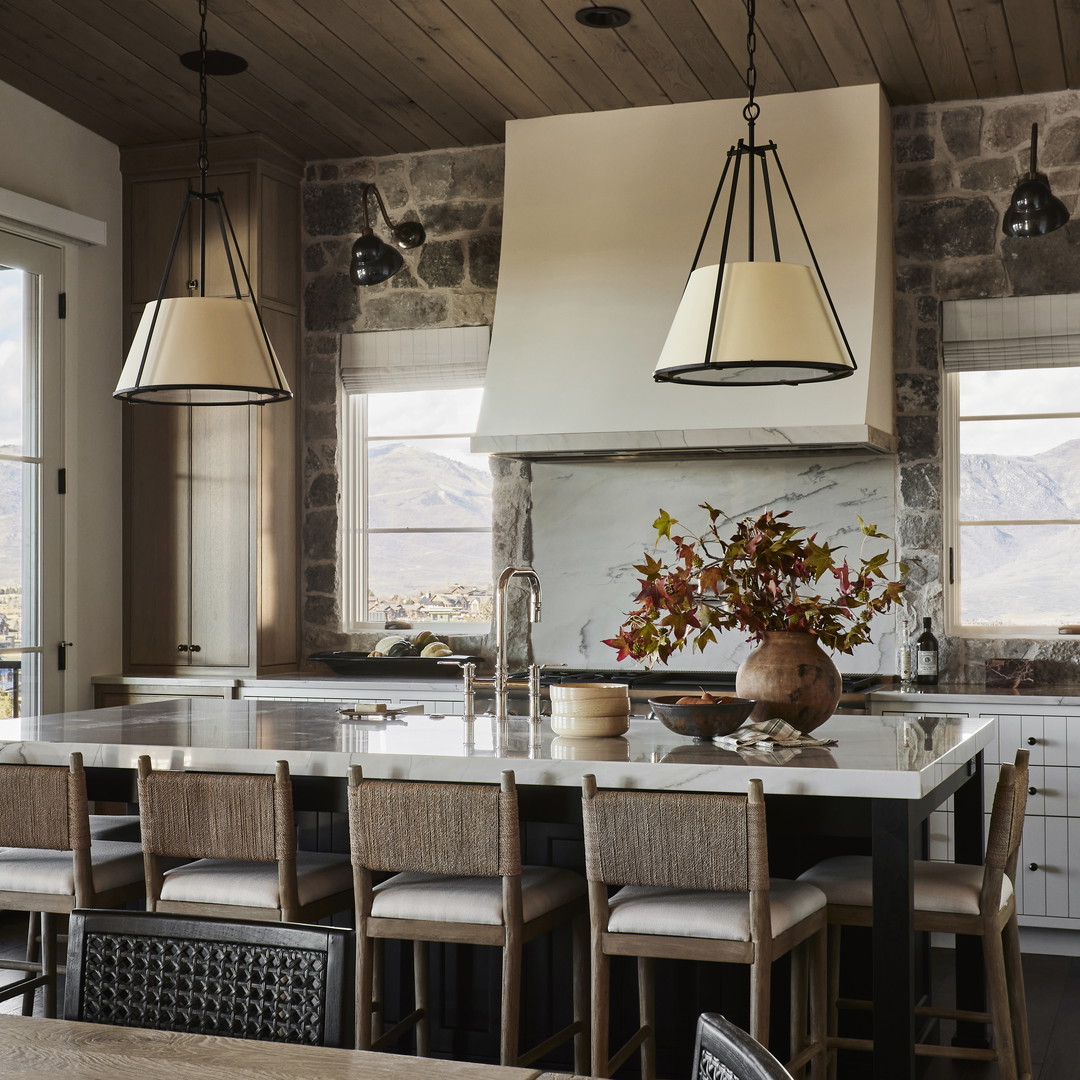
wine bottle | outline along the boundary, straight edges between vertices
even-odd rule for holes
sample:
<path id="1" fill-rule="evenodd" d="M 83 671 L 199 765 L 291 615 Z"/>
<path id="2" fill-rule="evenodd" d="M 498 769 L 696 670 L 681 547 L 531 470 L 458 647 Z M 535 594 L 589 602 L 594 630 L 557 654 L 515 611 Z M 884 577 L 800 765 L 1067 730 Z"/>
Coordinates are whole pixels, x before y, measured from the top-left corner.
<path id="1" fill-rule="evenodd" d="M 923 630 L 916 642 L 916 683 L 920 685 L 938 685 L 938 661 L 939 653 L 937 640 L 931 630 L 931 621 L 930 617 L 923 617 Z"/>

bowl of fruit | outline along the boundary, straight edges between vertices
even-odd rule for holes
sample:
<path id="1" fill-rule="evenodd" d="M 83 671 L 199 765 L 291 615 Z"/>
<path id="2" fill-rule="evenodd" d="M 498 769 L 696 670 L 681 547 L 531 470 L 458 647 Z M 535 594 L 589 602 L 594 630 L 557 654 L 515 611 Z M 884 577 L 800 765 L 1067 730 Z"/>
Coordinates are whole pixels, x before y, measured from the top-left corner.
<path id="1" fill-rule="evenodd" d="M 729 696 L 716 696 L 704 691 L 699 695 L 659 697 L 648 701 L 653 713 L 667 728 L 680 735 L 700 739 L 711 739 L 718 736 L 726 736 L 738 729 L 747 718 L 755 705 L 755 701 Z"/>

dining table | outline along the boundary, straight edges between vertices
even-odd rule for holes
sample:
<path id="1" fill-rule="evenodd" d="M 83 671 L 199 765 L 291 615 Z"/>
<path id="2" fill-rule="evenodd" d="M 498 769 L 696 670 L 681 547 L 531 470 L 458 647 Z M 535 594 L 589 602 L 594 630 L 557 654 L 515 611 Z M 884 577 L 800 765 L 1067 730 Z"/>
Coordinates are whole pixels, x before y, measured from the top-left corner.
<path id="1" fill-rule="evenodd" d="M 420 1074 L 427 1080 L 538 1080 L 555 1077 L 535 1069 L 428 1058 L 420 1062 L 411 1056 L 119 1026 L 0 1013 L 0 1076 L 30 1080 L 174 1080 L 178 1077 L 195 1077 L 201 1080 L 415 1080 Z"/>
<path id="2" fill-rule="evenodd" d="M 631 716 L 625 735 L 603 738 L 555 737 L 546 718 L 410 714 L 375 717 L 352 713 L 335 702 L 181 699 L 0 720 L 0 762 L 64 764 L 73 750 L 82 753 L 93 798 L 130 798 L 139 755 L 150 755 L 155 768 L 272 773 L 279 759 L 289 763 L 298 808 L 342 809 L 348 766 L 358 763 L 367 777 L 456 782 L 498 782 L 503 770 L 513 770 L 525 804 L 531 792 L 546 804 L 560 794 L 568 811 L 579 813 L 582 776 L 593 773 L 600 788 L 745 793 L 749 778 L 760 778 L 765 794 L 772 850 L 774 813 L 777 821 L 861 823 L 873 862 L 872 995 L 873 1075 L 876 1080 L 912 1080 L 915 1074 L 917 946 L 913 925 L 913 861 L 923 856 L 924 824 L 932 812 L 949 804 L 956 861 L 979 864 L 983 855 L 982 751 L 995 735 L 993 717 L 916 717 L 837 714 L 812 734 L 829 745 L 773 749 L 746 746 L 737 750 L 676 735 L 651 716 Z M 984 1002 L 980 953 L 959 937 L 956 952 L 958 1007 L 970 1010 Z M 965 1022 L 957 1033 L 959 1042 L 985 1040 L 983 1026 Z"/>

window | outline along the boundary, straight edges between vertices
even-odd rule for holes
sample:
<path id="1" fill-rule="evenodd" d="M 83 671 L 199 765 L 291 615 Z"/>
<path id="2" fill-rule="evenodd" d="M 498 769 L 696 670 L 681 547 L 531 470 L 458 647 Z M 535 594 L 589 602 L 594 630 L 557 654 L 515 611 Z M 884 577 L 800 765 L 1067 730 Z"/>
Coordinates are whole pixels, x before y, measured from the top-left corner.
<path id="1" fill-rule="evenodd" d="M 492 481 L 487 455 L 471 453 L 469 446 L 480 409 L 482 376 L 451 364 L 419 374 L 413 370 L 404 378 L 399 363 L 375 377 L 370 363 L 363 367 L 364 379 L 346 361 L 343 344 L 343 372 L 346 388 L 342 462 L 343 610 L 347 630 L 381 626 L 396 619 L 445 631 L 489 622 L 492 605 L 491 517 Z M 390 332 L 352 335 L 364 339 L 390 338 L 396 347 L 401 339 Z M 367 352 L 379 341 L 364 341 Z"/>
<path id="2" fill-rule="evenodd" d="M 0 418 L 0 717 L 59 711 L 63 703 L 62 677 L 56 668 L 56 644 L 62 638 L 62 526 L 56 478 L 60 460 L 60 332 L 55 300 L 60 288 L 61 258 L 59 248 L 0 232 Z"/>
<path id="3" fill-rule="evenodd" d="M 1025 636 L 1057 633 L 1058 626 L 1080 622 L 1080 573 L 1075 568 L 1074 553 L 1080 540 L 1080 365 L 1080 337 L 1068 328 L 1072 318 L 1080 331 L 1080 297 L 1040 297 L 944 304 L 945 337 L 947 612 L 950 631 L 969 636 Z M 959 307 L 972 315 L 965 329 L 949 325 Z"/>

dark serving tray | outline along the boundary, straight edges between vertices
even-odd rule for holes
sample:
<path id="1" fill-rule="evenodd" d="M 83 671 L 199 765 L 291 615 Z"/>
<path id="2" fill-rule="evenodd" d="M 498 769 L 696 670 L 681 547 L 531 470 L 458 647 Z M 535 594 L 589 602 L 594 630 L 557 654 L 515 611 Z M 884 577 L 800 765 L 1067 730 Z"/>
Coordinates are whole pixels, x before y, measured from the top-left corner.
<path id="1" fill-rule="evenodd" d="M 483 663 L 482 658 L 476 656 L 454 655 L 439 657 L 401 657 L 371 656 L 365 653 L 345 651 L 326 651 L 310 654 L 308 659 L 326 664 L 335 674 L 357 678 L 383 676 L 438 678 L 449 678 L 460 677 L 462 671 L 456 664 L 471 662 L 479 665 Z"/>

